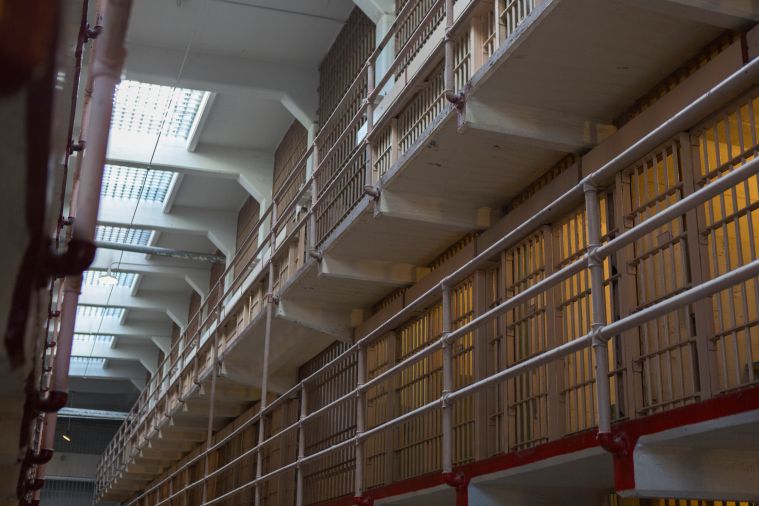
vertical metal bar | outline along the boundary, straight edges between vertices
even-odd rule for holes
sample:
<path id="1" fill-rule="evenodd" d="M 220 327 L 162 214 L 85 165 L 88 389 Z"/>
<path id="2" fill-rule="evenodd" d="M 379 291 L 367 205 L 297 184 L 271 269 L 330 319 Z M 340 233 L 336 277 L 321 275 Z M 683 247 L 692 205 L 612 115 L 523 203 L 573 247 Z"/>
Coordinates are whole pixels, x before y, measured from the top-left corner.
<path id="1" fill-rule="evenodd" d="M 367 142 L 366 147 L 366 155 L 365 178 L 364 185 L 374 185 L 374 180 L 373 176 L 374 172 L 374 162 L 373 149 L 370 137 L 374 128 L 374 101 L 373 96 L 375 88 L 375 63 L 371 58 L 367 63 L 367 87 L 366 122 L 367 126 L 366 133 Z"/>
<path id="2" fill-rule="evenodd" d="M 202 492 L 203 496 L 202 500 L 204 504 L 208 499 L 208 492 L 207 479 L 209 471 L 209 465 L 210 449 L 212 444 L 214 413 L 215 394 L 218 371 L 218 358 L 217 333 L 213 334 L 213 342 L 212 359 L 213 357 L 211 380 L 211 390 L 209 402 L 209 411 L 207 429 L 207 433 L 206 448 L 204 460 L 204 468 L 203 487 Z"/>
<path id="3" fill-rule="evenodd" d="M 445 27 L 444 48 L 445 52 L 444 61 L 444 92 L 447 97 L 452 97 L 455 92 L 454 71 L 454 65 L 455 57 L 454 53 L 455 47 L 455 42 L 451 32 L 454 22 L 454 0 L 445 0 Z"/>
<path id="4" fill-rule="evenodd" d="M 298 462 L 305 457 L 305 429 L 303 419 L 308 415 L 307 398 L 307 394 L 306 383 L 301 383 L 301 393 L 299 417 L 298 440 Z M 296 481 L 296 506 L 303 506 L 304 473 L 303 467 L 300 463 L 297 468 Z"/>
<path id="5" fill-rule="evenodd" d="M 453 435 L 452 420 L 452 407 L 446 400 L 447 395 L 452 391 L 453 383 L 453 365 L 451 345 L 447 338 L 451 331 L 451 309 L 450 304 L 451 292 L 449 286 L 443 284 L 442 295 L 442 325 L 443 347 L 443 374 L 442 397 L 443 401 L 442 408 L 442 467 L 443 473 L 448 473 L 452 472 L 452 439 Z"/>
<path id="6" fill-rule="evenodd" d="M 269 360 L 271 337 L 271 331 L 274 306 L 276 302 L 273 292 L 274 272 L 274 254 L 276 243 L 276 227 L 277 223 L 276 204 L 273 200 L 272 204 L 269 246 L 270 251 L 269 258 L 268 287 L 266 297 L 267 301 L 263 357 L 260 406 L 259 411 L 258 442 L 259 447 L 256 457 L 256 480 L 260 479 L 263 473 L 263 452 L 261 446 L 265 440 L 265 410 L 267 406 L 268 390 Z M 261 484 L 258 480 L 255 485 L 255 506 L 261 506 Z"/>
<path id="7" fill-rule="evenodd" d="M 598 430 L 600 434 L 611 433 L 611 410 L 610 401 L 609 370 L 606 341 L 594 334 L 604 326 L 606 320 L 605 315 L 605 297 L 603 283 L 603 259 L 596 257 L 596 250 L 600 246 L 601 232 L 600 209 L 596 187 L 587 183 L 584 188 L 588 231 L 587 235 L 588 245 L 588 265 L 591 281 L 591 293 L 592 315 L 591 332 L 594 333 L 592 347 L 595 355 L 596 391 L 598 410 Z"/>
<path id="8" fill-rule="evenodd" d="M 365 429 L 365 406 L 366 392 L 362 387 L 366 381 L 366 346 L 361 344 L 358 348 L 357 367 L 357 384 L 356 407 L 356 433 L 355 462 L 355 497 L 359 498 L 363 496 L 364 482 L 363 477 L 364 452 L 365 442 L 360 437 Z"/>
<path id="9" fill-rule="evenodd" d="M 317 236 L 316 229 L 317 225 L 316 214 L 316 205 L 318 194 L 317 176 L 319 168 L 319 152 L 317 139 L 314 140 L 312 155 L 313 159 L 312 165 L 311 184 L 311 202 L 307 242 L 308 242 L 307 251 L 311 252 L 315 252 L 317 247 Z"/>

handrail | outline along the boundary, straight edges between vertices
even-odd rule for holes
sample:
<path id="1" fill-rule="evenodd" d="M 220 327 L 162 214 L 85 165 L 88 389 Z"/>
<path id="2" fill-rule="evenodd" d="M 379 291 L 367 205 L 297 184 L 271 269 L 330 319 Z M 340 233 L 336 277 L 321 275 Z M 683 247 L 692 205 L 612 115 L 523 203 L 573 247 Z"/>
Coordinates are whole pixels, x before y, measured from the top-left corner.
<path id="1" fill-rule="evenodd" d="M 473 272 L 476 264 L 485 261 L 501 250 L 510 246 L 523 236 L 532 232 L 548 214 L 564 208 L 590 185 L 602 184 L 608 177 L 632 163 L 659 144 L 662 139 L 673 135 L 717 107 L 718 102 L 737 94 L 745 84 L 759 73 L 759 63 L 754 60 L 605 164 L 547 206 L 545 214 L 538 213 L 513 230 L 426 292 L 335 358 L 301 381 L 287 392 L 292 393 L 303 388 L 306 384 L 386 331 L 401 315 L 439 289 L 443 289 Z M 598 247 L 593 254 L 603 258 L 692 208 L 705 202 L 737 183 L 759 172 L 759 160 L 752 160 L 697 191 L 685 197 L 671 206 Z M 447 335 L 415 354 L 408 357 L 392 369 L 394 373 L 419 359 L 420 354 L 433 350 L 435 344 L 456 339 L 500 313 L 581 270 L 590 257 L 589 250 L 562 269 Z M 734 281 L 757 270 L 757 262 L 748 265 L 652 306 L 634 315 L 605 326 L 594 335 L 608 338 L 612 329 L 622 328 L 620 322 L 638 322 L 645 315 L 651 315 L 696 294 L 703 295 L 705 290 L 718 289 L 727 280 Z M 548 357 L 557 358 L 589 343 L 591 334 L 571 343 L 536 356 L 517 365 L 523 368 Z M 381 381 L 375 378 L 306 416 L 304 420 L 310 419 Z M 438 405 L 439 400 L 402 415 L 401 421 Z M 290 426 L 256 445 L 256 450 L 295 427 Z M 497 373 L 496 379 L 482 380 L 491 382 L 501 380 L 518 369 L 511 368 Z M 389 426 L 384 424 L 363 433 L 357 440 Z M 461 390 L 447 395 L 449 400 L 465 395 Z M 327 450 L 333 451 L 349 443 L 345 442 Z M 383 379 L 391 376 L 385 371 Z M 278 399 L 288 399 L 286 394 Z M 297 464 L 303 465 L 305 458 Z M 391 423 L 401 423 L 395 419 Z M 212 448 L 217 448 L 222 442 Z"/>
<path id="2" fill-rule="evenodd" d="M 500 251 L 514 244 L 527 233 L 531 233 L 536 227 L 545 222 L 553 213 L 570 205 L 570 203 L 579 200 L 587 185 L 594 185 L 603 184 L 611 175 L 635 162 L 639 158 L 657 146 L 663 138 L 670 137 L 676 133 L 686 129 L 700 117 L 716 109 L 727 98 L 735 95 L 753 79 L 759 74 L 759 64 L 754 59 L 701 97 L 635 143 L 596 171 L 582 179 L 579 183 L 556 199 L 550 204 L 502 237 L 472 259 L 422 294 L 365 336 L 357 341 L 342 353 L 312 373 L 267 406 L 246 422 L 245 427 L 260 419 L 261 415 L 266 413 L 295 393 L 303 388 L 315 378 L 356 352 L 363 346 L 385 333 L 400 321 L 406 319 L 411 313 L 422 305 L 429 303 L 431 299 L 438 297 L 438 292 L 465 278 L 474 271 L 484 262 Z M 193 343 L 184 349 L 195 348 L 195 356 L 197 360 L 201 350 L 200 340 L 194 338 L 201 335 L 203 326 L 208 322 L 209 316 L 199 326 L 192 338 Z M 248 236 L 244 244 L 254 235 L 263 224 L 276 203 L 276 199 L 272 199 L 270 206 Z M 568 276 L 572 270 L 582 268 L 581 263 L 583 259 L 587 261 L 587 253 L 558 272 Z M 331 188 L 335 181 L 355 159 L 355 153 L 335 174 L 323 192 Z M 325 162 L 320 160 L 317 166 L 298 194 L 305 194 L 306 190 Z M 632 237 L 622 234 L 604 245 L 599 247 L 598 250 L 607 254 L 613 251 L 610 245 L 619 243 L 621 237 Z M 430 346 L 406 358 L 402 363 L 409 363 L 413 359 L 417 360 L 423 358 L 434 346 Z M 467 333 L 463 329 L 470 329 L 475 327 L 474 321 L 448 335 L 447 340 Z M 356 388 L 353 392 L 359 393 L 380 381 L 375 378 Z M 130 412 L 130 416 L 137 407 L 135 415 L 150 408 L 147 402 L 138 408 L 137 404 Z M 272 262 L 278 249 L 276 244 L 270 244 L 271 250 L 268 261 Z M 222 307 L 229 290 L 227 290 L 219 299 L 214 307 L 214 311 L 220 306 Z M 345 400 L 343 396 L 319 409 L 322 413 L 327 408 Z M 142 426 L 144 421 L 137 420 L 136 424 L 131 424 L 130 434 L 134 434 L 138 426 Z M 349 88 L 343 99 L 349 94 L 361 75 L 359 74 Z M 209 448 L 217 448 L 233 435 L 228 436 Z M 308 219 L 302 218 L 295 230 L 298 230 L 307 223 Z M 171 387 L 165 389 L 164 395 L 157 397 L 156 406 L 169 391 Z M 303 160 L 307 159 L 313 152 L 313 145 L 304 155 Z M 325 128 L 315 137 L 314 146 L 325 132 Z M 123 440 L 126 423 L 120 429 L 118 435 Z M 492 318 L 495 313 L 489 312 L 477 318 L 485 317 Z M 113 439 L 107 450 L 114 451 L 113 445 L 118 439 Z M 157 382 L 161 387 L 155 390 L 159 393 L 163 388 L 164 380 Z M 264 276 L 265 268 L 259 274 L 254 281 L 255 282 Z M 746 164 L 730 174 L 736 174 L 750 164 Z M 266 242 L 262 241 L 255 252 L 261 251 Z M 339 107 L 336 107 L 329 119 L 328 122 L 335 116 Z M 314 213 L 315 205 L 308 210 L 307 216 Z M 146 393 L 150 389 L 146 388 L 140 398 L 149 397 Z M 555 273 L 550 279 L 557 282 L 559 277 Z M 524 300 L 526 296 L 517 296 L 513 300 Z M 717 181 L 699 191 L 714 187 Z M 264 444 L 274 437 L 278 437 L 280 433 L 264 440 Z M 375 88 L 371 93 L 376 94 L 382 85 Z M 209 339 L 201 346 L 205 347 L 213 340 Z M 511 307 L 518 302 L 506 302 L 510 304 L 504 307 Z M 279 220 L 272 224 L 272 230 L 279 224 Z M 184 362 L 185 355 L 183 353 L 178 361 Z M 172 383 L 172 374 L 168 374 L 168 382 Z M 387 371 L 382 373 L 384 378 L 389 377 Z M 284 185 L 276 195 L 281 195 L 281 190 L 287 186 Z M 650 222 L 648 220 L 635 227 L 637 227 Z M 236 286 L 237 279 L 229 285 Z M 394 366 L 394 373 L 401 369 Z M 229 265 L 234 267 L 236 259 Z M 137 500 L 149 492 L 145 491 Z M 222 282 L 225 276 L 221 276 L 219 283 Z M 547 286 L 542 280 L 540 286 Z M 392 73 L 390 68 L 386 75 Z M 485 320 L 478 319 L 479 324 Z M 287 209 L 291 208 L 291 204 L 287 205 Z M 281 216 L 289 216 L 286 212 Z M 229 272 L 229 268 L 225 271 L 225 275 Z M 233 434 L 240 434 L 236 430 Z M 161 367 L 168 361 L 165 360 Z M 291 431 L 291 426 L 286 429 Z M 218 287 L 218 281 L 214 288 Z M 367 68 L 366 64 L 362 70 Z M 170 477 L 176 476 L 173 473 Z M 356 152 L 361 152 L 358 148 Z M 689 196 L 696 195 L 697 192 Z M 264 479 L 264 475 L 259 479 Z M 294 198 L 293 202 L 298 200 Z M 342 104 L 343 100 L 338 104 Z M 320 198 L 317 202 L 321 202 Z"/>

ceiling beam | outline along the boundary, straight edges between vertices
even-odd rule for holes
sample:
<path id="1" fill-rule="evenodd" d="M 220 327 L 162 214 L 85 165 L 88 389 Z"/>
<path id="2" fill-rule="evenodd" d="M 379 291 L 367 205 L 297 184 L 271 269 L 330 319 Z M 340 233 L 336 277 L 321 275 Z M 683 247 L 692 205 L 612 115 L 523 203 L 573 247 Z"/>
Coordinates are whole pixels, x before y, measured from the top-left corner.
<path id="1" fill-rule="evenodd" d="M 77 317 L 75 325 L 75 333 L 86 334 L 93 334 L 112 335 L 116 337 L 135 338 L 139 338 L 148 339 L 153 336 L 170 338 L 172 331 L 170 321 L 139 321 L 123 323 L 114 318 L 102 318 L 90 316 L 88 317 Z"/>
<path id="2" fill-rule="evenodd" d="M 144 389 L 147 377 L 147 373 L 145 369 L 142 365 L 135 362 L 125 361 L 115 361 L 106 364 L 103 368 L 96 367 L 92 365 L 88 367 L 82 364 L 76 363 L 72 363 L 69 373 L 70 376 L 80 378 L 111 379 L 115 380 L 122 379 L 127 379 L 136 387 L 140 390 Z"/>
<path id="3" fill-rule="evenodd" d="M 82 291 L 79 301 L 82 305 L 109 307 L 121 307 L 127 309 L 152 311 L 164 313 L 181 328 L 186 327 L 188 322 L 187 316 L 189 300 L 186 293 L 171 292 L 143 291 L 138 295 L 132 295 L 128 287 L 92 286 L 85 286 Z"/>
<path id="4" fill-rule="evenodd" d="M 186 175 L 199 175 L 225 178 L 235 180 L 254 198 L 260 202 L 269 200 L 271 196 L 274 157 L 272 153 L 240 148 L 201 144 L 193 152 L 187 151 L 186 146 L 159 141 L 157 145 L 131 142 L 127 139 L 116 136 L 110 138 L 106 157 L 108 163 L 122 166 L 179 172 Z"/>
<path id="5" fill-rule="evenodd" d="M 373 23 L 378 24 L 381 20 L 383 16 L 393 15 L 395 11 L 395 0 L 353 0 L 354 3 Z"/>
<path id="6" fill-rule="evenodd" d="M 194 152 L 196 149 L 202 133 L 209 116 L 216 97 L 216 92 L 205 92 L 197 113 L 195 117 L 187 140 L 186 147 L 187 151 Z"/>
<path id="7" fill-rule="evenodd" d="M 182 279 L 205 300 L 209 292 L 210 278 L 210 266 L 200 266 L 195 262 L 178 259 L 158 257 L 151 257 L 143 254 L 102 249 L 98 249 L 94 260 L 89 269 L 107 270 L 112 265 L 114 270 L 153 276 L 164 276 Z"/>
<path id="8" fill-rule="evenodd" d="M 188 207 L 174 207 L 171 213 L 164 213 L 162 204 L 158 202 L 148 202 L 138 201 L 126 203 L 121 199 L 102 196 L 98 213 L 98 224 L 150 229 L 206 236 L 209 240 L 229 258 L 233 255 L 236 239 L 237 214 L 233 212 L 222 211 Z"/>
<path id="9" fill-rule="evenodd" d="M 157 368 L 158 362 L 158 349 L 152 342 L 147 341 L 143 344 L 138 344 L 132 343 L 128 344 L 118 343 L 114 346 L 101 342 L 95 342 L 75 341 L 72 346 L 71 355 L 84 357 L 103 358 L 111 360 L 129 360 L 139 362 L 150 374 L 154 374 Z"/>
<path id="10" fill-rule="evenodd" d="M 133 80 L 234 94 L 244 94 L 261 99 L 278 100 L 304 125 L 317 120 L 318 102 L 318 69 L 303 66 L 217 54 L 206 54 L 190 51 L 185 61 L 184 51 L 128 42 L 127 47 L 129 57 L 126 63 L 126 77 Z M 179 65 L 183 62 L 181 78 L 177 80 Z"/>

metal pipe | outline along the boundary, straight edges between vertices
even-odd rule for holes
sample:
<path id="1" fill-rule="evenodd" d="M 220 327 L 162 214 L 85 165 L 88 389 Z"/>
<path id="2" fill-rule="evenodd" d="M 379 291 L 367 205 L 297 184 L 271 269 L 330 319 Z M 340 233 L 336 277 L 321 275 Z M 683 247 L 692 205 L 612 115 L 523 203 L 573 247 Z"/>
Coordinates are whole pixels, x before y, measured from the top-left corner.
<path id="1" fill-rule="evenodd" d="M 355 487 L 354 502 L 358 501 L 359 503 L 363 500 L 364 486 L 363 475 L 364 453 L 364 442 L 358 437 L 365 429 L 365 393 L 361 386 L 366 380 L 366 346 L 360 346 L 358 350 L 357 363 L 356 415 L 356 436 L 355 459 Z"/>
<path id="2" fill-rule="evenodd" d="M 452 406 L 448 401 L 448 397 L 453 388 L 453 360 L 450 340 L 447 338 L 451 330 L 451 291 L 449 285 L 443 285 L 442 290 L 442 334 L 440 339 L 442 343 L 442 402 L 442 470 L 444 474 L 452 472 L 452 441 L 453 437 L 452 420 Z"/>
<path id="3" fill-rule="evenodd" d="M 601 231 L 600 208 L 598 199 L 597 188 L 591 184 L 586 184 L 584 189 L 587 220 L 587 263 L 590 276 L 590 294 L 592 315 L 591 326 L 592 339 L 591 344 L 595 360 L 596 397 L 598 413 L 598 434 L 610 433 L 611 427 L 609 369 L 607 351 L 607 342 L 599 337 L 599 331 L 606 322 L 605 309 L 604 277 L 603 266 L 604 257 L 598 256 L 598 251 L 601 241 Z"/>
<path id="4" fill-rule="evenodd" d="M 455 53 L 455 41 L 453 37 L 454 15 L 454 0 L 445 0 L 445 24 L 444 47 L 444 94 L 447 100 L 452 103 L 460 103 L 460 97 L 456 94 L 455 85 L 455 71 L 454 67 Z"/>
<path id="5" fill-rule="evenodd" d="M 100 241 L 96 241 L 95 244 L 98 248 L 121 251 L 131 252 L 189 260 L 218 264 L 225 264 L 226 260 L 225 256 L 221 255 L 208 254 L 153 246 L 146 246 Z"/>
<path id="6" fill-rule="evenodd" d="M 298 446 L 298 452 L 297 457 L 298 465 L 296 473 L 296 506 L 303 506 L 304 472 L 303 467 L 300 463 L 305 456 L 305 428 L 302 420 L 307 416 L 307 390 L 305 385 L 301 385 L 301 393 L 299 417 Z"/>
<path id="7" fill-rule="evenodd" d="M 132 0 L 106 0 L 104 32 L 93 49 L 87 83 L 92 86 L 92 95 L 85 95 L 85 112 L 82 131 L 91 129 L 94 134 L 86 152 L 76 166 L 71 209 L 76 215 L 70 244 L 75 243 L 82 245 L 91 244 L 94 238 L 100 191 L 111 117 L 115 87 L 119 79 L 125 56 L 124 42 Z M 64 404 L 68 396 L 68 378 L 77 306 L 83 278 L 80 273 L 67 276 L 64 281 L 59 330 L 50 389 L 46 400 Z M 54 413 L 50 413 L 45 430 L 45 447 L 53 449 L 57 418 Z M 45 470 L 43 465 L 36 470 L 37 479 L 44 479 Z"/>
<path id="8" fill-rule="evenodd" d="M 259 480 L 263 471 L 263 453 L 261 449 L 265 440 L 265 420 L 264 411 L 267 405 L 268 389 L 269 362 L 271 333 L 274 306 L 276 302 L 273 292 L 274 286 L 274 253 L 276 242 L 276 202 L 272 200 L 272 209 L 270 230 L 268 287 L 266 296 L 267 301 L 263 358 L 261 389 L 261 396 L 259 412 L 258 443 L 259 449 L 256 456 L 256 476 Z M 261 488 L 256 484 L 255 491 L 255 506 L 260 506 L 261 502 Z"/>
<path id="9" fill-rule="evenodd" d="M 213 360 L 213 370 L 211 378 L 211 390 L 209 402 L 209 409 L 205 457 L 204 462 L 204 472 L 202 496 L 202 500 L 206 501 L 208 492 L 207 481 L 209 469 L 209 463 L 210 447 L 212 443 L 215 399 L 217 377 L 218 375 L 218 368 L 217 335 L 214 333 L 212 358 Z"/>

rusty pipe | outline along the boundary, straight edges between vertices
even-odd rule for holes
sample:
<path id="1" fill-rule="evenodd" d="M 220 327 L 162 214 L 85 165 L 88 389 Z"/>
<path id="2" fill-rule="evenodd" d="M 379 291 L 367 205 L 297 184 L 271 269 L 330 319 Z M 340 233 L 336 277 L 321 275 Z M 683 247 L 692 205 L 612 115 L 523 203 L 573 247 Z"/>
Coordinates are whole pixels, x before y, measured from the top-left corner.
<path id="1" fill-rule="evenodd" d="M 105 0 L 103 31 L 91 53 L 88 81 L 92 93 L 86 99 L 88 103 L 82 130 L 91 130 L 92 134 L 87 150 L 77 163 L 77 169 L 81 169 L 72 191 L 72 212 L 76 215 L 69 244 L 70 251 L 73 244 L 90 252 L 92 256 L 82 270 L 87 267 L 94 257 L 94 241 L 102 178 L 109 133 L 115 88 L 118 83 L 126 54 L 124 44 L 132 0 Z M 43 403 L 55 400 L 64 404 L 68 394 L 68 377 L 76 314 L 82 279 L 80 271 L 66 276 L 64 282 L 59 331 L 50 389 Z M 53 447 L 57 417 L 52 411 L 46 419 L 44 434 L 44 447 L 49 450 Z M 44 479 L 45 467 L 40 465 L 37 470 L 37 480 Z"/>

